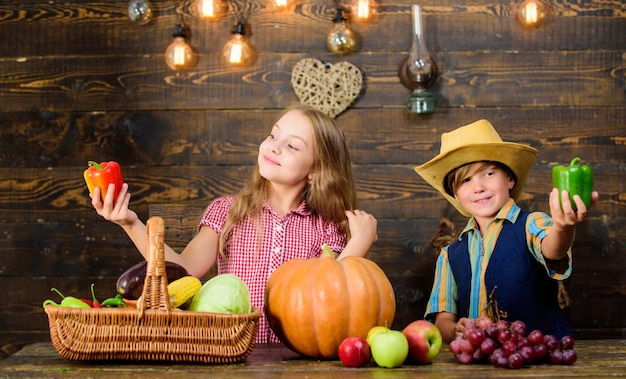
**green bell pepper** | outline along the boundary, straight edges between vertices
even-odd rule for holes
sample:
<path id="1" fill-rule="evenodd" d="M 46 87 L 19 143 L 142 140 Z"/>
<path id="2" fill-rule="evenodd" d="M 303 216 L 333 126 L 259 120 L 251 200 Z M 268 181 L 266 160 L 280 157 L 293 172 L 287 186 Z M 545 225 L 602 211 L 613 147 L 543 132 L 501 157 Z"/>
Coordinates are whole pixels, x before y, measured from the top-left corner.
<path id="1" fill-rule="evenodd" d="M 577 209 L 576 205 L 573 200 L 573 196 L 578 193 L 587 208 L 591 203 L 591 197 L 593 189 L 594 177 L 593 171 L 591 167 L 586 165 L 578 165 L 576 164 L 582 160 L 578 157 L 574 157 L 568 166 L 562 166 L 558 165 L 552 168 L 552 177 L 553 187 L 558 188 L 560 192 L 564 190 L 568 191 L 571 203 L 574 210 Z"/>

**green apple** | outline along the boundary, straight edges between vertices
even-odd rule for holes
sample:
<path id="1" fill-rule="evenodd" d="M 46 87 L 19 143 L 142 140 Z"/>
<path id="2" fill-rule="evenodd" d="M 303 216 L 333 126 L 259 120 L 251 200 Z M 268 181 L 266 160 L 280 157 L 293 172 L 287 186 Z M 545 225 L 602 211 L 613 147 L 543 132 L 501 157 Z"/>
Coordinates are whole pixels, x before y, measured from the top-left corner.
<path id="1" fill-rule="evenodd" d="M 370 336 L 370 341 L 368 342 L 370 345 L 372 357 L 378 366 L 386 368 L 391 368 L 400 367 L 404 362 L 408 356 L 409 348 L 408 340 L 402 332 L 397 330 L 392 330 L 385 327 L 385 330 L 379 330 Z"/>

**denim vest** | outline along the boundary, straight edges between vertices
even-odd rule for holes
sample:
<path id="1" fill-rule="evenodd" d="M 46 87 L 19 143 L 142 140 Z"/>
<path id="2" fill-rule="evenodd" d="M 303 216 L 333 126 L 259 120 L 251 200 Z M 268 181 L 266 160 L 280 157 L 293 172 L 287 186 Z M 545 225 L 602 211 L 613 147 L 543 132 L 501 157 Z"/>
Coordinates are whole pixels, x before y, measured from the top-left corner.
<path id="1" fill-rule="evenodd" d="M 527 247 L 526 238 L 526 221 L 530 212 L 521 211 L 515 223 L 505 221 L 489 261 L 484 279 L 488 294 L 492 294 L 492 289 L 497 286 L 493 298 L 497 300 L 499 309 L 507 312 L 507 320 L 511 321 L 520 320 L 525 322 L 528 332 L 538 329 L 547 334 L 553 334 L 559 339 L 565 335 L 571 335 L 571 331 L 562 313 L 558 303 L 558 282 L 547 275 L 545 267 L 537 261 Z M 470 297 L 471 274 L 468 245 L 468 237 L 466 233 L 461 239 L 448 247 L 449 262 L 458 288 L 457 317 L 468 317 Z"/>

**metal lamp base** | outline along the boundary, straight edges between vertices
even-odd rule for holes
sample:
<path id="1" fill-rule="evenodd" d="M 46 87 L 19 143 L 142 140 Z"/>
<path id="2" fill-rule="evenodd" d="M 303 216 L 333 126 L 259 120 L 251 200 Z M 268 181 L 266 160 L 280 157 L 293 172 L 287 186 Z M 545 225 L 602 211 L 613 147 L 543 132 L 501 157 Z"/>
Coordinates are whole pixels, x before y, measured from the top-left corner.
<path id="1" fill-rule="evenodd" d="M 428 90 L 436 81 L 438 74 L 437 66 L 434 61 L 431 61 L 432 65 L 431 71 L 428 75 L 417 77 L 413 74 L 411 72 L 408 67 L 408 56 L 401 63 L 398 70 L 398 75 L 402 84 L 408 89 L 413 90 L 413 92 L 409 98 L 407 108 L 411 113 L 422 114 L 430 114 L 435 112 L 436 96 L 428 91 Z"/>
<path id="2" fill-rule="evenodd" d="M 417 89 L 409 96 L 407 108 L 408 108 L 409 112 L 419 114 L 431 114 L 435 112 L 436 104 L 436 96 L 424 89 Z"/>

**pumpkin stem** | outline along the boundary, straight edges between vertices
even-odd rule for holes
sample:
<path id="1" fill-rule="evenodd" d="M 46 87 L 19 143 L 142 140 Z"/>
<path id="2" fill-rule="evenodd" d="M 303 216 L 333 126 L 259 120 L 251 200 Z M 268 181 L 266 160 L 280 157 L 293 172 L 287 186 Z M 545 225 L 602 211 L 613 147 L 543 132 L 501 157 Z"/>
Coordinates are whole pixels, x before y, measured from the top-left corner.
<path id="1" fill-rule="evenodd" d="M 327 244 L 323 244 L 321 248 L 322 250 L 322 257 L 329 257 L 334 259 L 334 255 L 332 251 L 328 245 Z"/>

